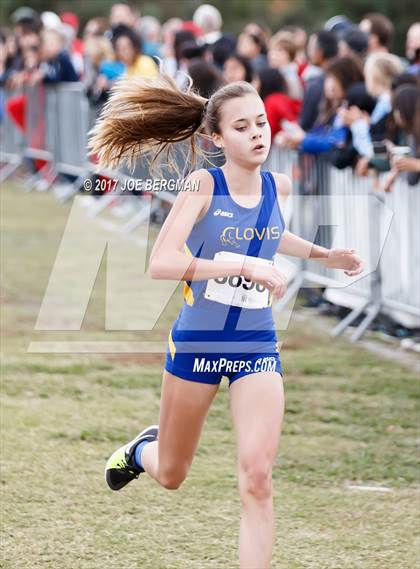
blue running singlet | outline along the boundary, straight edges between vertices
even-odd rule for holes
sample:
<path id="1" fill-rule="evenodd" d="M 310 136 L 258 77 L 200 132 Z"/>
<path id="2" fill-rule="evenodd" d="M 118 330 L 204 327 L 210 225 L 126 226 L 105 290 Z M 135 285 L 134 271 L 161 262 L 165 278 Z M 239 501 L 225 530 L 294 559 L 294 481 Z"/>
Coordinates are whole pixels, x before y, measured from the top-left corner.
<path id="1" fill-rule="evenodd" d="M 178 377 L 199 382 L 217 384 L 223 375 L 229 377 L 229 384 L 243 375 L 260 371 L 282 371 L 278 350 L 275 326 L 272 314 L 272 294 L 264 286 L 250 281 L 240 275 L 199 281 L 186 281 L 183 290 L 184 302 L 169 334 L 166 356 L 165 369 Z M 194 226 L 184 246 L 185 252 L 190 256 L 214 260 L 244 261 L 245 256 L 255 257 L 255 262 L 271 265 L 285 227 L 284 219 L 278 203 L 276 185 L 271 172 L 261 170 L 262 192 L 259 203 L 254 207 L 241 206 L 230 195 L 222 168 L 209 168 L 209 172 L 214 180 L 213 196 L 208 211 Z"/>

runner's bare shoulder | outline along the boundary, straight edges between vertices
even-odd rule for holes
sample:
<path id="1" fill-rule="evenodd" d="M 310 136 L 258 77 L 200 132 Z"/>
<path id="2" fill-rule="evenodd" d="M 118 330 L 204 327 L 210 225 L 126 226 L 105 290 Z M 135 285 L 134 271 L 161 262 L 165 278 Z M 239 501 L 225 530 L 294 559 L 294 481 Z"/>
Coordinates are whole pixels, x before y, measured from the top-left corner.
<path id="1" fill-rule="evenodd" d="M 200 205 L 200 210 L 193 224 L 198 223 L 206 214 L 209 209 L 214 189 L 214 181 L 212 176 L 207 169 L 202 168 L 191 173 L 186 179 L 186 184 L 189 189 L 189 194 L 186 198 L 189 205 L 193 199 L 198 203 L 193 205 Z M 197 210 L 195 206 L 193 210 Z"/>
<path id="2" fill-rule="evenodd" d="M 191 173 L 185 180 L 184 188 L 179 191 L 174 203 L 160 230 L 158 237 L 151 253 L 151 259 L 160 251 L 166 251 L 174 250 L 182 251 L 185 242 L 190 234 L 193 227 L 202 216 L 204 216 L 209 206 L 213 192 L 213 179 L 210 173 L 206 169 L 201 169 Z"/>

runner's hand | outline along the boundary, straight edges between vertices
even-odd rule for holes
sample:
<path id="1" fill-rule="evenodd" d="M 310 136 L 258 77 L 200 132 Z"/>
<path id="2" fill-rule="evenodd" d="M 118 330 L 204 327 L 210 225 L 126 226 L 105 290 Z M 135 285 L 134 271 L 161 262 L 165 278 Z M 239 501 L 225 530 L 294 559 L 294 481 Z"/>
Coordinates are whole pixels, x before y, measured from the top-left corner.
<path id="1" fill-rule="evenodd" d="M 273 293 L 276 298 L 282 298 L 286 292 L 287 286 L 287 280 L 284 274 L 282 274 L 275 266 L 263 266 L 248 260 L 245 263 L 241 274 L 247 279 L 251 281 L 262 285 Z"/>
<path id="2" fill-rule="evenodd" d="M 328 258 L 324 259 L 323 263 L 325 267 L 335 269 L 343 269 L 345 274 L 348 276 L 355 276 L 359 274 L 364 270 L 365 264 L 363 260 L 356 253 L 355 249 L 334 248 L 329 250 Z"/>

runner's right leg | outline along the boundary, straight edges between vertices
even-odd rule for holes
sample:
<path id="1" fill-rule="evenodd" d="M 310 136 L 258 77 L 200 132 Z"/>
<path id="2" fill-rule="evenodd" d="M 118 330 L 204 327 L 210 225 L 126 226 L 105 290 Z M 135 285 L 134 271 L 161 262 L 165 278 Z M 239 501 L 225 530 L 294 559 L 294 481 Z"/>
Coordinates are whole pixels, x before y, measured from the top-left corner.
<path id="1" fill-rule="evenodd" d="M 141 453 L 142 464 L 146 472 L 164 487 L 168 489 L 177 489 L 185 479 L 191 466 L 200 437 L 203 425 L 211 404 L 220 384 L 215 385 L 182 379 L 164 370 L 162 382 L 158 440 L 146 444 Z"/>

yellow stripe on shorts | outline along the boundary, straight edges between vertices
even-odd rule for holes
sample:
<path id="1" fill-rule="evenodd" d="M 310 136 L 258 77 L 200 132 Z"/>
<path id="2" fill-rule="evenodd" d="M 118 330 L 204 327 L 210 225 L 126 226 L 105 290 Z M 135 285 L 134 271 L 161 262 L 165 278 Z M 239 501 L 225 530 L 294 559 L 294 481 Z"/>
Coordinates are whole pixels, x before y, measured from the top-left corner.
<path id="1" fill-rule="evenodd" d="M 174 342 L 172 338 L 172 328 L 169 333 L 168 340 L 169 347 L 170 353 L 172 360 L 174 359 L 174 356 L 176 352 L 176 347 Z"/>

